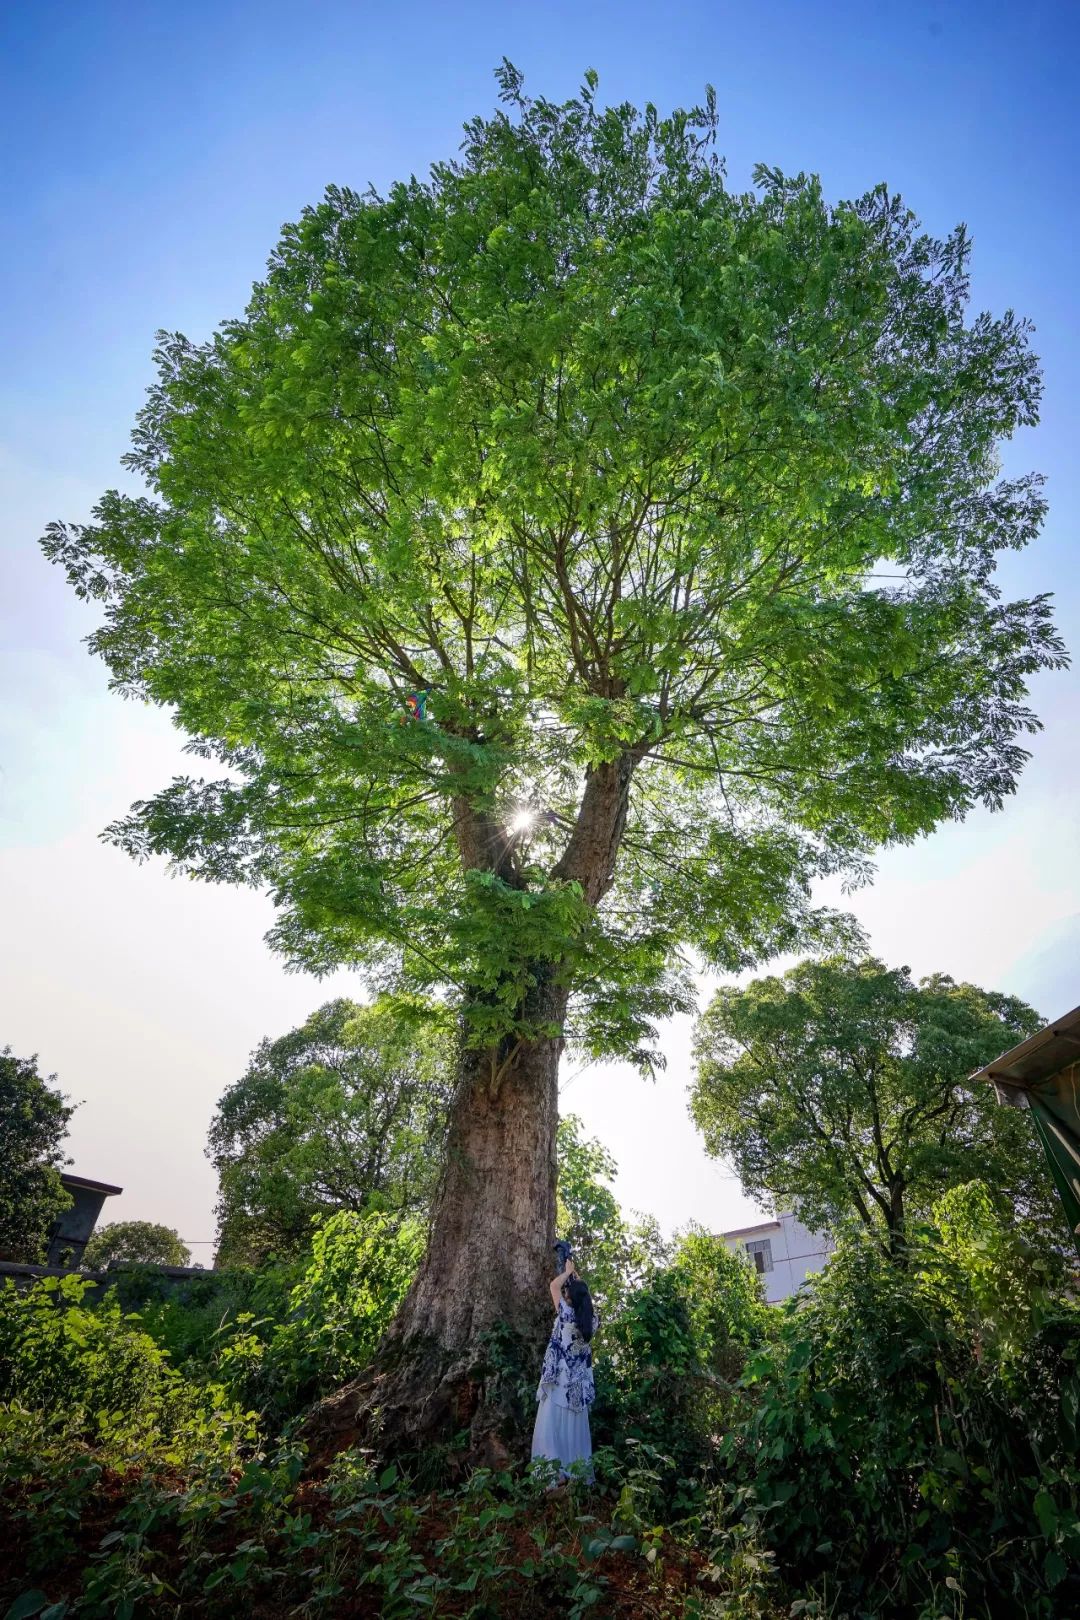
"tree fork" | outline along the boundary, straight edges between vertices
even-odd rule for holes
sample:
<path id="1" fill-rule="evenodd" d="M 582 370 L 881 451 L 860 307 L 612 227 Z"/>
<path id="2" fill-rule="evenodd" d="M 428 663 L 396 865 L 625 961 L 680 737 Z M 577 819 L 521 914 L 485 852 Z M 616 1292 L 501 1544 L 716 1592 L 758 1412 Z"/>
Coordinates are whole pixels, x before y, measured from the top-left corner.
<path id="1" fill-rule="evenodd" d="M 459 1078 L 450 1115 L 444 1172 L 433 1215 L 429 1245 L 420 1270 L 369 1369 L 314 1410 L 305 1429 L 316 1460 L 365 1439 L 387 1452 L 413 1451 L 448 1442 L 468 1430 L 467 1452 L 472 1459 L 500 1465 L 522 1451 L 532 1407 L 521 1399 L 539 1365 L 549 1316 L 547 1291 L 555 1233 L 558 1072 L 563 1036 L 547 1036 L 530 1041 L 511 1037 L 495 1055 L 459 1046 Z M 580 883 L 587 902 L 596 906 L 610 887 L 627 815 L 630 783 L 641 753 L 636 750 L 588 769 L 578 819 L 552 877 Z M 522 882 L 507 859 L 508 845 L 486 814 L 461 799 L 455 803 L 455 827 L 464 866 L 483 855 L 495 857 L 496 870 L 506 881 Z M 535 1027 L 562 1029 L 569 994 L 554 984 L 552 964 L 538 965 L 526 1015 Z"/>

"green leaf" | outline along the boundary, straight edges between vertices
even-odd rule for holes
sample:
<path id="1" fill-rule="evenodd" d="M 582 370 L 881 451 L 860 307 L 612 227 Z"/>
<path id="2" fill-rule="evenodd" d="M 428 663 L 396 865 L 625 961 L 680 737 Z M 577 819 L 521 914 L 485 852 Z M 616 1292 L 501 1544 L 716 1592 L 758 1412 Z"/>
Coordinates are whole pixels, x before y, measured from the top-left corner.
<path id="1" fill-rule="evenodd" d="M 1033 1503 L 1033 1509 L 1043 1535 L 1047 1537 L 1053 1537 L 1058 1529 L 1059 1515 L 1057 1506 L 1052 1495 L 1044 1489 L 1040 1489 L 1035 1496 Z"/>
<path id="2" fill-rule="evenodd" d="M 39 1589 L 32 1589 L 20 1594 L 6 1611 L 5 1620 L 27 1620 L 27 1617 L 38 1616 L 49 1603 L 48 1595 Z"/>
<path id="3" fill-rule="evenodd" d="M 1043 1564 L 1043 1568 L 1049 1586 L 1053 1588 L 1060 1584 L 1068 1572 L 1069 1566 L 1065 1559 L 1057 1549 L 1052 1548 L 1047 1551 Z"/>
<path id="4" fill-rule="evenodd" d="M 1045 508 L 1037 477 L 996 480 L 997 446 L 1036 416 L 1041 384 L 1026 325 L 1011 314 L 967 320 L 968 270 L 961 242 L 927 237 L 883 187 L 853 202 L 829 203 L 817 178 L 760 170 L 757 191 L 736 193 L 714 159 L 709 105 L 661 119 L 623 104 L 594 115 L 591 71 L 582 94 L 560 104 L 513 89 L 513 139 L 497 116 L 472 120 L 456 158 L 379 199 L 335 187 L 282 234 L 266 278 L 204 345 L 166 336 L 129 463 L 146 492 L 105 494 L 88 524 L 50 524 L 43 549 L 100 612 L 92 644 L 122 692 L 168 708 L 212 770 L 143 799 L 107 836 L 136 856 L 167 855 L 184 871 L 274 892 L 274 947 L 318 974 L 341 964 L 459 999 L 473 1046 L 540 1038 L 551 1017 L 529 992 L 553 970 L 575 1002 L 574 1037 L 586 1051 L 649 1063 L 662 1019 L 691 1005 L 690 956 L 733 975 L 771 955 L 819 947 L 832 921 L 811 899 L 818 877 L 863 876 L 873 850 L 1005 799 L 1023 769 L 1027 682 L 1065 659 L 1046 599 L 999 600 L 993 561 L 1037 536 Z M 420 690 L 430 699 L 422 722 L 405 705 Z"/>

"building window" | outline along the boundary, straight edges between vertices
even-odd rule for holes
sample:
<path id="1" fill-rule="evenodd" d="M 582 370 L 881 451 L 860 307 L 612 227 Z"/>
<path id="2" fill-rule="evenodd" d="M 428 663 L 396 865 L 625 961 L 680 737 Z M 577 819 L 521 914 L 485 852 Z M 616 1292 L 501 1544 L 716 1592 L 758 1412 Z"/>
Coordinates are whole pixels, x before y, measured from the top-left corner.
<path id="1" fill-rule="evenodd" d="M 767 1239 L 747 1240 L 745 1246 L 746 1252 L 759 1275 L 773 1270 L 773 1262 L 771 1240 Z"/>

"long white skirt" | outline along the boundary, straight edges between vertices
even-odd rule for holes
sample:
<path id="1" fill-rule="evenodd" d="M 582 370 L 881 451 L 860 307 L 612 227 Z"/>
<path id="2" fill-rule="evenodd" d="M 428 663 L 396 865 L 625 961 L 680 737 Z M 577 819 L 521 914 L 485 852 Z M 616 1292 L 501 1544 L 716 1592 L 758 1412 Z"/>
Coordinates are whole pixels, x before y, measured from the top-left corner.
<path id="1" fill-rule="evenodd" d="M 562 1477 L 568 1475 L 571 1465 L 576 1462 L 588 1464 L 592 1454 L 588 1409 L 584 1407 L 579 1411 L 573 1410 L 550 1396 L 538 1402 L 532 1445 L 532 1459 L 546 1458 L 558 1463 Z"/>

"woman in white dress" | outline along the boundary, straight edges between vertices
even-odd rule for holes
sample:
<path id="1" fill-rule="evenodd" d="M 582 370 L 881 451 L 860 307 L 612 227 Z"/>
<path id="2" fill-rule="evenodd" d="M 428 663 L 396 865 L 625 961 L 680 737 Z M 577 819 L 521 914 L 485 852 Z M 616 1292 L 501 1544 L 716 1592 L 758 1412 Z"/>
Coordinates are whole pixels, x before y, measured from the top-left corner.
<path id="1" fill-rule="evenodd" d="M 597 1321 L 587 1286 L 578 1278 L 571 1259 L 567 1259 L 563 1271 L 549 1284 L 556 1317 L 544 1359 L 537 1395 L 538 1404 L 532 1446 L 532 1459 L 545 1458 L 558 1463 L 561 1477 L 567 1477 L 574 1462 L 588 1465 L 592 1451 L 588 1411 L 595 1397 L 591 1342 Z"/>

